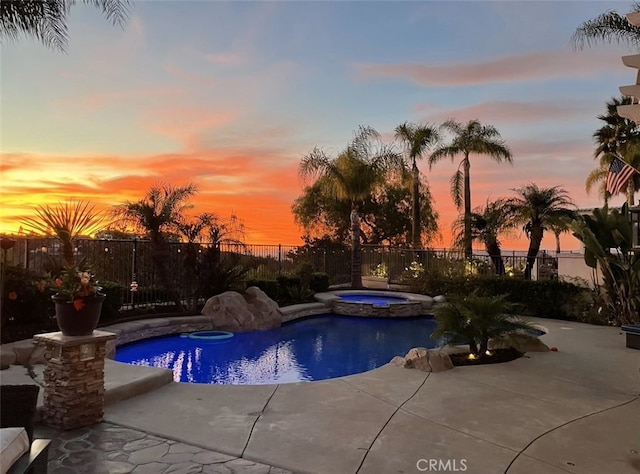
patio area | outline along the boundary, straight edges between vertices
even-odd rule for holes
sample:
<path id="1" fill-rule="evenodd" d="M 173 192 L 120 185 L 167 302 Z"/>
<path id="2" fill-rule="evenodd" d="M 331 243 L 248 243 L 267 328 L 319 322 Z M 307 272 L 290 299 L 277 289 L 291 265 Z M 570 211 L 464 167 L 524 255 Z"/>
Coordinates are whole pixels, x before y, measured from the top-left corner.
<path id="1" fill-rule="evenodd" d="M 50 458 L 51 472 L 139 472 L 371 473 L 453 471 L 465 468 L 468 473 L 638 473 L 640 469 L 640 352 L 626 348 L 621 329 L 545 319 L 533 319 L 549 331 L 541 340 L 559 352 L 533 353 L 510 363 L 461 368 L 432 374 L 387 365 L 367 373 L 320 382 L 255 386 L 216 386 L 150 382 L 144 391 L 131 371 L 146 370 L 110 362 L 107 366 L 107 406 L 103 424 L 77 432 L 47 433 L 55 439 Z M 133 386 L 143 394 L 122 401 Z M 48 428 L 40 427 L 38 432 L 46 436 Z"/>

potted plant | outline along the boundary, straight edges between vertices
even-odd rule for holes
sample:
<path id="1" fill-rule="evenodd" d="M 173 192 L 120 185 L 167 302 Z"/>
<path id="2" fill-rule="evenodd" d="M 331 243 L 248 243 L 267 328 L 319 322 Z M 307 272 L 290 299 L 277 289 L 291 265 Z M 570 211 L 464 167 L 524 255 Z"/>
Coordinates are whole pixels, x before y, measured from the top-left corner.
<path id="1" fill-rule="evenodd" d="M 101 288 L 85 265 L 76 263 L 75 240 L 96 232 L 105 227 L 105 216 L 88 203 L 80 201 L 61 203 L 55 206 L 44 205 L 35 208 L 35 217 L 23 220 L 23 226 L 38 233 L 57 238 L 61 244 L 64 265 L 57 265 L 64 268 L 53 277 L 53 290 L 57 292 L 52 298 L 56 306 L 56 319 L 64 336 L 79 336 L 90 335 L 97 325 L 105 295 L 99 292 Z"/>
<path id="2" fill-rule="evenodd" d="M 56 319 L 59 327 L 64 336 L 83 336 L 90 335 L 97 326 L 99 320 L 103 302 L 105 295 L 100 292 L 101 288 L 88 269 L 82 270 L 77 267 L 68 267 L 59 275 L 55 278 L 53 288 L 56 293 L 52 296 L 56 309 Z"/>

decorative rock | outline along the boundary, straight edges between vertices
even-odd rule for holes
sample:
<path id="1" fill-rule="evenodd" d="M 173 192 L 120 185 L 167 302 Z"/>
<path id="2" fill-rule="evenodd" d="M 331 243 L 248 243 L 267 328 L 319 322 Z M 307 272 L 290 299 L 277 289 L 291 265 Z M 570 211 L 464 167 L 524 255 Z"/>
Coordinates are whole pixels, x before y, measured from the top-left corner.
<path id="1" fill-rule="evenodd" d="M 422 309 L 424 310 L 428 310 L 432 308 L 434 304 L 434 298 L 428 296 L 424 296 L 421 300 Z"/>
<path id="2" fill-rule="evenodd" d="M 414 368 L 426 372 L 438 372 L 452 369 L 454 366 L 450 358 L 447 353 L 439 350 L 428 350 L 425 348 L 420 347 L 410 349 L 404 358 L 396 356 L 391 362 L 400 367 L 400 362 L 404 359 L 404 368 Z"/>
<path id="3" fill-rule="evenodd" d="M 447 353 L 437 350 L 428 350 L 428 358 L 429 364 L 431 368 L 431 372 L 439 372 L 449 370 L 454 368 L 453 362 Z"/>
<path id="4" fill-rule="evenodd" d="M 489 349 L 501 349 L 512 348 L 522 353 L 531 352 L 546 352 L 550 350 L 548 346 L 542 342 L 539 338 L 528 334 L 516 333 L 511 333 L 505 335 L 498 339 L 492 339 L 489 343 Z"/>
<path id="5" fill-rule="evenodd" d="M 438 295 L 433 298 L 433 299 L 436 304 L 441 304 L 446 303 L 446 299 L 444 295 Z"/>
<path id="6" fill-rule="evenodd" d="M 282 320 L 282 314 L 279 309 L 278 303 L 271 299 L 258 287 L 253 286 L 246 289 L 244 297 L 247 302 L 249 311 L 252 312 L 258 322 L 260 329 L 268 329 L 281 326 Z"/>
<path id="7" fill-rule="evenodd" d="M 422 347 L 414 348 L 409 350 L 405 357 L 405 368 L 415 368 L 422 371 L 429 372 L 430 368 L 428 360 L 427 349 Z"/>
<path id="8" fill-rule="evenodd" d="M 277 308 L 277 304 L 264 295 L 258 288 L 251 292 L 249 297 L 251 304 L 239 293 L 230 291 L 209 298 L 202 309 L 201 313 L 212 318 L 212 328 L 236 332 L 242 332 L 267 329 L 279 326 L 282 318 L 281 314 Z M 260 311 L 255 315 L 250 309 Z M 275 307 L 269 301 L 273 303 Z"/>

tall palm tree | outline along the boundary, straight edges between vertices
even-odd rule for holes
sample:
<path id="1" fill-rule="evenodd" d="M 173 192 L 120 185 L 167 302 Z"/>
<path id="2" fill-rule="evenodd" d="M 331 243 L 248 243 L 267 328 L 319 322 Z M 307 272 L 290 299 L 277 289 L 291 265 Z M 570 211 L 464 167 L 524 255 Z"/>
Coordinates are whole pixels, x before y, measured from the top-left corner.
<path id="1" fill-rule="evenodd" d="M 412 206 L 412 230 L 411 239 L 413 248 L 418 249 L 422 247 L 421 236 L 421 229 L 420 194 L 419 189 L 420 185 L 419 172 L 417 162 L 430 147 L 438 142 L 439 138 L 439 134 L 437 129 L 429 125 L 417 125 L 406 122 L 396 127 L 395 132 L 396 138 L 402 141 L 405 149 L 406 156 L 409 160 L 411 164 L 412 176 L 412 186 L 411 190 Z"/>
<path id="2" fill-rule="evenodd" d="M 499 236 L 513 228 L 513 223 L 509 215 L 506 211 L 505 199 L 498 199 L 494 201 L 487 200 L 485 206 L 478 207 L 471 212 L 469 220 L 473 239 L 483 243 L 488 254 L 493 264 L 496 274 L 501 275 L 505 274 L 505 269 L 501 254 L 501 245 Z M 455 246 L 464 246 L 464 235 L 465 221 L 463 215 L 453 223 Z"/>
<path id="3" fill-rule="evenodd" d="M 606 191 L 606 179 L 610 165 L 614 157 L 618 156 L 635 168 L 640 168 L 640 129 L 635 122 L 620 116 L 617 112 L 617 106 L 631 104 L 633 100 L 629 97 L 613 98 L 606 103 L 607 113 L 598 116 L 598 119 L 604 122 L 603 126 L 593 133 L 593 138 L 597 145 L 593 156 L 599 160 L 599 167 L 593 170 L 587 177 L 585 185 L 587 192 L 590 192 L 594 185 L 599 184 L 600 193 L 606 204 L 610 196 Z M 640 188 L 640 174 L 636 173 L 633 178 L 629 180 L 626 192 L 628 204 L 633 206 L 635 191 Z"/>
<path id="4" fill-rule="evenodd" d="M 68 41 L 67 24 L 69 12 L 77 0 L 2 0 L 0 4 L 0 38 L 14 40 L 21 35 L 31 36 L 37 39 L 47 46 L 64 52 Z M 86 4 L 90 4 L 100 9 L 106 18 L 113 24 L 122 27 L 128 15 L 130 0 L 81 0 Z"/>
<path id="5" fill-rule="evenodd" d="M 44 235 L 57 237 L 61 244 L 65 265 L 73 268 L 76 264 L 74 249 L 76 239 L 94 234 L 105 227 L 106 217 L 103 213 L 95 210 L 95 206 L 87 202 L 81 201 L 74 202 L 68 201 L 54 206 L 44 205 L 38 206 L 34 209 L 36 216 L 25 218 L 22 222 L 26 229 Z"/>
<path id="6" fill-rule="evenodd" d="M 506 201 L 505 206 L 514 223 L 523 225 L 523 229 L 529 240 L 529 247 L 527 253 L 527 263 L 525 269 L 525 279 L 531 279 L 532 270 L 543 239 L 544 231 L 556 223 L 564 216 L 570 218 L 575 215 L 574 210 L 575 206 L 567 191 L 559 186 L 548 188 L 540 188 L 532 182 L 524 187 L 513 189 L 516 195 Z"/>
<path id="7" fill-rule="evenodd" d="M 299 166 L 299 175 L 305 180 L 316 177 L 328 194 L 350 203 L 351 242 L 352 247 L 351 264 L 351 288 L 362 288 L 360 209 L 362 202 L 370 197 L 375 190 L 384 183 L 387 173 L 391 168 L 402 165 L 401 157 L 389 147 L 380 143 L 380 136 L 373 128 L 361 126 L 355 133 L 352 140 L 343 151 L 333 158 L 327 156 L 324 151 L 316 147 L 303 157 Z"/>
<path id="8" fill-rule="evenodd" d="M 159 280 L 178 308 L 183 308 L 179 294 L 170 278 L 167 263 L 169 259 L 169 248 L 165 237 L 165 233 L 176 229 L 178 223 L 182 221 L 183 212 L 191 207 L 187 201 L 197 192 L 194 183 L 178 187 L 160 184 L 152 187 L 143 199 L 136 202 L 126 202 L 113 208 L 113 214 L 127 224 L 131 224 L 143 231 L 150 239 L 153 257 L 153 262 L 157 272 Z"/>
<path id="9" fill-rule="evenodd" d="M 620 15 L 616 11 L 610 10 L 600 15 L 593 19 L 585 21 L 576 30 L 571 38 L 571 42 L 575 48 L 582 49 L 586 46 L 590 46 L 597 43 L 616 43 L 626 45 L 634 49 L 640 48 L 640 28 L 629 23 L 625 16 Z M 640 12 L 640 5 L 637 1 L 632 4 L 632 12 Z"/>
<path id="10" fill-rule="evenodd" d="M 451 179 L 451 192 L 456 206 L 459 210 L 464 203 L 464 246 L 466 259 L 472 259 L 472 237 L 470 217 L 471 213 L 470 158 L 471 154 L 487 155 L 495 161 L 512 163 L 512 155 L 497 129 L 490 125 L 483 125 L 477 120 L 472 120 L 464 124 L 449 119 L 441 126 L 453 134 L 453 138 L 450 144 L 438 147 L 429 158 L 430 167 L 445 157 L 449 157 L 453 160 L 455 156 L 462 155 L 462 159 L 458 166 L 458 169 Z M 464 201 L 462 195 L 464 191 Z"/>

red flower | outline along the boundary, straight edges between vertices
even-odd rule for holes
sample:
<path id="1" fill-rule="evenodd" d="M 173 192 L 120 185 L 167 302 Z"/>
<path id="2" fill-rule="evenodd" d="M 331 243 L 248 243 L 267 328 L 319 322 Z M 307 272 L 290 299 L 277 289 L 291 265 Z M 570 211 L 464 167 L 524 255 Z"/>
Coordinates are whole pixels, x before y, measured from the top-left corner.
<path id="1" fill-rule="evenodd" d="M 58 287 L 62 287 L 63 281 L 61 279 L 57 278 L 55 281 L 55 286 Z"/>
<path id="2" fill-rule="evenodd" d="M 10 291 L 8 295 L 9 300 L 13 300 L 13 301 L 17 300 L 18 296 L 16 292 L 14 291 Z"/>
<path id="3" fill-rule="evenodd" d="M 85 305 L 84 301 L 81 299 L 77 299 L 73 301 L 73 305 L 76 311 L 80 311 Z"/>

